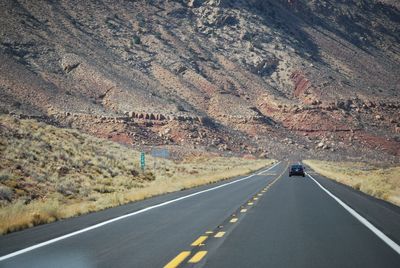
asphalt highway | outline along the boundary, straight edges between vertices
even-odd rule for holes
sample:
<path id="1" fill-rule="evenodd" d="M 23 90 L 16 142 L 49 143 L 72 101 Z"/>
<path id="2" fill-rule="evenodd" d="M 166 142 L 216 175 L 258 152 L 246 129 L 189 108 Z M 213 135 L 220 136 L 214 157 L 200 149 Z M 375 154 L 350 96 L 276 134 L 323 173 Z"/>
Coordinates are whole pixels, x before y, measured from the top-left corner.
<path id="1" fill-rule="evenodd" d="M 287 168 L 290 163 L 284 161 L 272 167 L 244 177 L 162 196 L 108 210 L 33 228 L 0 237 L 0 267 L 400 267 L 400 252 L 398 246 L 400 239 L 400 208 L 369 197 L 340 184 L 334 183 L 308 170 L 310 177 L 288 177 Z"/>

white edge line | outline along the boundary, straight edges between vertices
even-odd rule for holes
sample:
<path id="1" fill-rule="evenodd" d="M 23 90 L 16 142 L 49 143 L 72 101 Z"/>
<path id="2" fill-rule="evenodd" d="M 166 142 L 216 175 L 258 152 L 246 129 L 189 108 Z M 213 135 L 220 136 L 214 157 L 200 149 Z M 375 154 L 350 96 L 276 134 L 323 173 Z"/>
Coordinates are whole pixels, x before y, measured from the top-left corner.
<path id="1" fill-rule="evenodd" d="M 309 174 L 306 172 L 307 175 L 323 190 L 336 201 L 353 216 L 365 226 L 369 229 L 377 236 L 383 241 L 397 253 L 400 255 L 400 246 L 388 237 L 381 231 L 372 224 L 358 213 L 325 188 Z"/>
<path id="2" fill-rule="evenodd" d="M 256 175 L 261 175 L 267 172 L 282 162 L 280 161 L 278 162 L 269 168 L 265 170 L 263 170 L 257 173 L 258 174 L 253 174 L 253 176 Z"/>
<path id="3" fill-rule="evenodd" d="M 6 255 L 0 257 L 0 262 L 5 260 L 25 253 L 36 249 L 42 247 L 46 246 L 65 239 L 103 226 L 126 218 L 154 209 L 160 207 L 186 199 L 200 194 L 218 189 L 236 183 L 249 179 L 254 176 L 261 173 L 256 173 L 240 179 L 230 182 L 208 189 L 197 192 L 178 198 L 155 205 L 139 210 L 138 211 L 121 216 L 90 226 L 80 230 L 58 237 L 49 240 L 26 248 L 22 249 Z M 277 166 L 277 165 L 282 162 L 278 162 L 266 170 L 267 171 Z"/>

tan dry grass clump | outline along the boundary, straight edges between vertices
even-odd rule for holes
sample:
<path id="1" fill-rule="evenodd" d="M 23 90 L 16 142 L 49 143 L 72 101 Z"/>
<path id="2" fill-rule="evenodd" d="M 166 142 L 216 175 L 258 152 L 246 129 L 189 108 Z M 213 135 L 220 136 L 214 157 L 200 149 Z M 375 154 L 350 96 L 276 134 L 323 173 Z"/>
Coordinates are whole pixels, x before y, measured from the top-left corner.
<path id="1" fill-rule="evenodd" d="M 378 167 L 378 166 L 366 163 L 350 162 L 333 162 L 313 160 L 305 160 L 304 163 L 308 165 L 317 172 L 329 178 L 352 187 L 353 188 L 380 199 L 382 199 L 397 205 L 400 206 L 400 167 Z"/>
<path id="2" fill-rule="evenodd" d="M 198 157 L 179 162 L 168 160 L 157 160 L 159 168 L 155 171 L 147 169 L 143 174 L 139 168 L 139 152 L 110 141 L 92 137 L 71 129 L 62 129 L 32 120 L 21 120 L 0 114 L 0 233 L 3 234 L 40 224 L 108 208 L 160 194 L 184 189 L 248 173 L 270 164 L 272 160 L 253 160 L 238 158 L 208 157 Z M 146 156 L 148 166 L 153 167 L 154 159 L 150 156 Z"/>

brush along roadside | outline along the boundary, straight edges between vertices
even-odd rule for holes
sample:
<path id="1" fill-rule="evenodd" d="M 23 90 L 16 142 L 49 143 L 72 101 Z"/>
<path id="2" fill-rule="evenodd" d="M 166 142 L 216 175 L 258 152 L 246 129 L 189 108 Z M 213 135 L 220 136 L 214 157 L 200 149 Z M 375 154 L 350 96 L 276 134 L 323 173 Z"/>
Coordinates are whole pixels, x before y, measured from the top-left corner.
<path id="1" fill-rule="evenodd" d="M 375 197 L 392 203 L 396 205 L 400 206 L 400 167 L 389 167 L 376 164 L 353 162 L 335 162 L 312 160 L 304 160 L 303 162 L 308 165 L 314 170 L 324 176 L 349 186 L 353 188 Z"/>
<path id="2" fill-rule="evenodd" d="M 165 169 L 161 172 L 140 172 L 139 163 L 140 153 L 113 142 L 92 137 L 71 129 L 63 129 L 32 120 L 21 120 L 4 115 L 0 115 L 0 233 L 4 234 L 33 226 L 104 209 L 166 193 L 215 182 L 233 177 L 247 174 L 272 164 L 276 161 L 266 159 L 258 160 L 230 157 L 195 157 L 178 162 L 163 159 Z M 150 164 L 155 160 L 150 156 L 146 156 L 147 160 Z"/>

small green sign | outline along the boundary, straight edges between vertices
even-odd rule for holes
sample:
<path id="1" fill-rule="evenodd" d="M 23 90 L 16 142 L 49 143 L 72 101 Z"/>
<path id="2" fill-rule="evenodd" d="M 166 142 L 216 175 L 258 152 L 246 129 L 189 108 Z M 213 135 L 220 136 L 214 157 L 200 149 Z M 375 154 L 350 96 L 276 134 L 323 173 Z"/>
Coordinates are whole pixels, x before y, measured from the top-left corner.
<path id="1" fill-rule="evenodd" d="M 141 169 L 144 170 L 145 166 L 145 153 L 143 152 L 141 152 L 140 161 Z"/>

